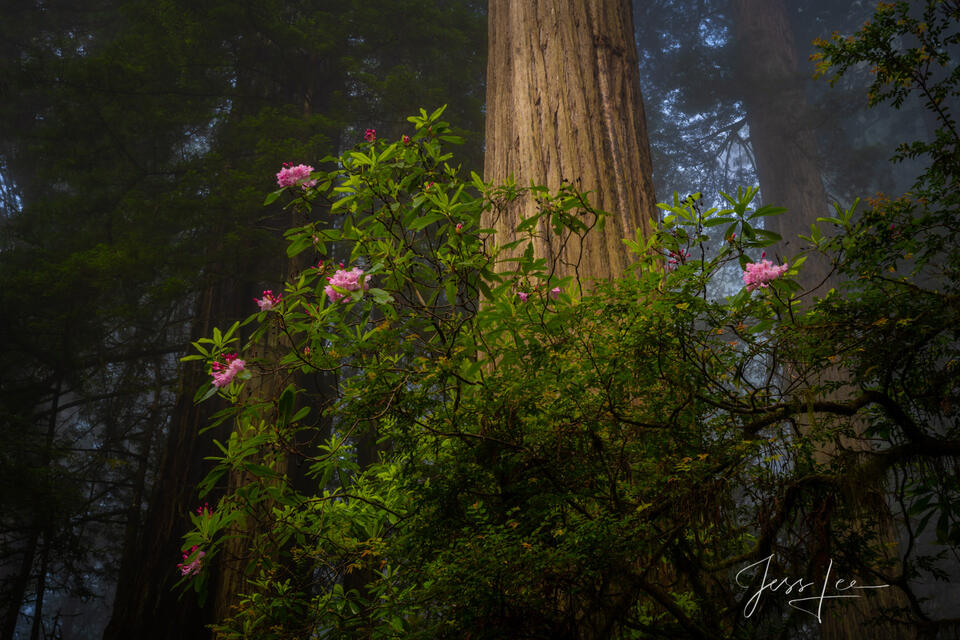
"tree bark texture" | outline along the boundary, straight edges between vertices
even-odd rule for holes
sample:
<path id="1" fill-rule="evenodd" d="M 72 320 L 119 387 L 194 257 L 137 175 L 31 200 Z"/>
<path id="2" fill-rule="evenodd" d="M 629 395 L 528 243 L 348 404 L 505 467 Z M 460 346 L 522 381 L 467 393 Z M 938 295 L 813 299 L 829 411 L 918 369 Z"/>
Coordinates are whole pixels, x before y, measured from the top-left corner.
<path id="1" fill-rule="evenodd" d="M 631 4 L 625 0 L 489 0 L 485 180 L 498 186 L 513 178 L 518 186 L 543 185 L 555 192 L 567 181 L 580 192 L 589 191 L 587 198 L 593 208 L 609 213 L 602 232 L 595 229 L 582 238 L 556 236 L 545 218 L 535 231 L 534 256 L 545 259 L 557 277 L 573 276 L 580 287 L 590 287 L 590 281 L 624 276 L 632 260 L 622 238 L 652 234 L 656 212 L 650 152 L 641 94 Z M 578 620 L 581 639 L 608 638 L 617 623 L 615 613 L 626 603 L 629 591 L 616 586 L 607 607 L 600 611 L 583 608 L 573 601 L 571 615 Z M 503 208 L 484 211 L 483 227 L 495 229 L 495 243 L 502 245 L 519 238 L 514 230 L 521 220 L 537 213 L 538 202 L 526 195 Z"/>
<path id="2" fill-rule="evenodd" d="M 490 0 L 485 167 L 485 181 L 501 184 L 512 176 L 520 186 L 543 184 L 556 191 L 564 180 L 587 192 L 591 206 L 610 213 L 603 233 L 590 232 L 580 247 L 579 241 L 562 249 L 546 221 L 541 221 L 534 255 L 559 260 L 557 274 L 585 280 L 623 275 L 631 259 L 621 239 L 634 236 L 637 227 L 650 234 L 650 219 L 656 214 L 651 162 L 640 85 L 630 3 L 623 0 L 583 0 L 559 2 L 552 0 Z M 495 241 L 500 245 L 516 238 L 514 230 L 521 218 L 534 214 L 537 205 L 528 197 L 518 200 L 500 216 L 487 212 L 484 226 L 496 229 Z"/>

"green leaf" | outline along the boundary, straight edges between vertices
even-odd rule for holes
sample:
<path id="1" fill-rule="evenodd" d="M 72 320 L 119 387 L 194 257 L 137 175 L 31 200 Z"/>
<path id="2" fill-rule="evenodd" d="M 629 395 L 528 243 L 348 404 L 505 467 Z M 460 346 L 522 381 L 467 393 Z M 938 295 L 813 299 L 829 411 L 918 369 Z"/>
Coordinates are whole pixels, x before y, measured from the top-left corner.
<path id="1" fill-rule="evenodd" d="M 443 213 L 433 212 L 417 218 L 411 222 L 409 226 L 411 230 L 418 231 L 435 222 L 444 218 Z"/>
<path id="2" fill-rule="evenodd" d="M 734 222 L 736 221 L 736 218 L 730 217 L 718 217 L 706 220 L 703 224 L 704 227 L 712 227 L 727 223 Z"/>
<path id="3" fill-rule="evenodd" d="M 265 197 L 264 206 L 268 206 L 278 199 L 285 190 L 285 187 L 278 190 L 273 192 L 272 192 Z"/>
<path id="4" fill-rule="evenodd" d="M 286 252 L 288 257 L 293 257 L 301 253 L 312 245 L 312 238 L 305 236 L 300 236 L 288 245 Z"/>
<path id="5" fill-rule="evenodd" d="M 283 426 L 287 424 L 294 405 L 296 393 L 295 385 L 291 384 L 284 389 L 279 398 L 278 403 L 278 422 L 279 426 Z"/>

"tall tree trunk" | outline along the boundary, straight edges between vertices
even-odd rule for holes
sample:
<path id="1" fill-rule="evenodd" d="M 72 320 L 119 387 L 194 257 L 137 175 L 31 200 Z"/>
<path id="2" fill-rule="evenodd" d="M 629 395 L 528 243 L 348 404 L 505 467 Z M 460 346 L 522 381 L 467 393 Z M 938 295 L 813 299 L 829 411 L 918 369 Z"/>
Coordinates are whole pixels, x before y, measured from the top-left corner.
<path id="1" fill-rule="evenodd" d="M 594 231 L 565 245 L 552 232 L 548 221 L 541 221 L 534 244 L 535 256 L 555 265 L 557 276 L 574 276 L 582 288 L 592 280 L 623 277 L 631 261 L 622 239 L 635 236 L 638 227 L 647 236 L 656 213 L 650 153 L 641 94 L 631 6 L 627 0 L 489 0 L 485 180 L 500 185 L 512 176 L 521 187 L 533 183 L 557 190 L 566 180 L 588 195 L 591 206 L 610 214 L 602 231 Z M 614 594 L 605 610 L 590 610 L 571 604 L 582 638 L 611 638 L 620 604 Z M 534 214 L 538 203 L 525 197 L 498 214 L 486 211 L 483 226 L 495 229 L 498 245 L 516 239 L 515 229 L 521 218 Z"/>
<path id="2" fill-rule="evenodd" d="M 767 219 L 771 229 L 783 236 L 782 252 L 798 251 L 796 235 L 809 232 L 809 224 L 828 212 L 828 202 L 821 175 L 815 135 L 804 93 L 803 81 L 799 73 L 794 39 L 783 0 L 733 0 L 738 46 L 738 74 L 747 112 L 747 117 L 763 203 L 786 207 L 788 213 Z M 827 278 L 829 267 L 825 260 L 810 256 L 799 277 L 805 288 L 817 286 Z"/>
<path id="3" fill-rule="evenodd" d="M 763 203 L 787 207 L 787 213 L 770 219 L 770 228 L 783 236 L 778 250 L 788 254 L 799 251 L 797 235 L 809 233 L 809 225 L 828 212 L 828 202 L 821 175 L 814 125 L 805 97 L 792 30 L 783 0 L 733 0 L 732 4 L 738 44 L 737 68 L 744 99 Z M 908 603 L 896 589 L 878 590 L 874 597 L 847 601 L 841 615 L 825 617 L 820 636 L 826 640 L 859 637 L 864 629 L 870 629 L 870 636 L 888 638 L 914 638 L 915 634 L 901 625 L 877 623 L 882 607 L 905 607 Z M 877 545 L 884 562 L 896 561 L 896 527 L 885 499 L 885 487 L 862 487 L 860 504 L 864 518 L 876 518 L 879 526 Z M 799 283 L 813 296 L 836 284 L 828 261 L 819 255 L 810 255 L 800 272 Z M 829 560 L 829 546 L 813 543 L 811 562 L 818 571 L 824 571 Z M 832 367 L 821 373 L 818 380 L 807 381 L 815 385 L 848 380 L 848 374 Z M 859 438 L 842 438 L 841 450 L 857 452 L 868 449 L 870 444 Z M 838 452 L 836 447 L 823 443 L 815 457 L 826 465 Z M 831 400 L 843 401 L 850 391 L 842 387 L 829 395 Z M 800 429 L 805 433 L 812 427 L 804 420 L 798 419 Z M 859 434 L 866 425 L 854 424 Z"/>
<path id="4" fill-rule="evenodd" d="M 634 42 L 631 5 L 625 0 L 579 0 L 559 3 L 551 0 L 490 0 L 489 7 L 485 180 L 500 183 L 513 176 L 521 187 L 533 182 L 556 190 L 564 179 L 589 192 L 590 205 L 611 214 L 602 233 L 589 233 L 584 242 L 561 249 L 545 221 L 539 230 L 534 255 L 559 260 L 558 275 L 576 275 L 579 279 L 619 277 L 624 273 L 630 261 L 621 238 L 633 237 L 637 228 L 650 232 L 649 222 L 656 214 L 650 155 L 639 81 L 638 59 Z M 515 238 L 514 230 L 520 218 L 533 214 L 537 205 L 528 197 L 499 218 L 488 215 L 485 226 L 496 229 L 496 242 L 503 244 Z"/>

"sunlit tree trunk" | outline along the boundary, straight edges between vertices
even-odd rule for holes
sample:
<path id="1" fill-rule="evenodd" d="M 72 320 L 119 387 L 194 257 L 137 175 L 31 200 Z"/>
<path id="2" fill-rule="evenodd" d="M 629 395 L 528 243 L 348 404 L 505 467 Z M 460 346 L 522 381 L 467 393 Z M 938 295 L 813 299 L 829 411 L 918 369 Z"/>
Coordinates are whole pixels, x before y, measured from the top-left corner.
<path id="1" fill-rule="evenodd" d="M 546 223 L 540 226 L 535 255 L 559 259 L 558 273 L 583 279 L 621 277 L 630 261 L 621 238 L 634 236 L 637 227 L 650 233 L 649 221 L 656 214 L 649 147 L 640 88 L 630 2 L 619 0 L 580 0 L 565 2 L 546 0 L 491 0 L 489 4 L 489 45 L 485 165 L 485 179 L 499 185 L 512 176 L 520 186 L 542 183 L 555 191 L 565 179 L 589 194 L 590 204 L 611 214 L 602 233 L 589 233 L 582 246 L 573 245 L 561 250 Z M 537 203 L 525 198 L 499 218 L 488 214 L 487 226 L 496 229 L 496 242 L 502 245 L 515 237 L 514 229 L 521 217 L 533 214 Z"/>
<path id="2" fill-rule="evenodd" d="M 798 235 L 809 235 L 811 224 L 830 210 L 822 180 L 814 124 L 805 99 L 803 80 L 800 74 L 793 34 L 784 0 L 733 0 L 732 4 L 738 44 L 737 67 L 739 85 L 742 89 L 763 204 L 787 207 L 786 214 L 767 219 L 769 227 L 783 238 L 776 249 L 784 260 L 800 251 Z M 867 626 L 870 620 L 875 624 L 881 608 L 906 606 L 906 601 L 894 588 L 877 591 L 871 599 L 863 598 L 847 602 L 840 615 L 826 616 L 821 627 L 821 637 L 827 640 L 858 637 L 868 628 L 872 637 L 912 638 L 916 635 L 901 625 L 890 624 Z M 895 562 L 897 543 L 895 525 L 885 500 L 883 486 L 859 487 L 860 507 L 865 518 L 877 518 L 880 538 L 875 541 L 881 557 Z M 820 256 L 810 255 L 800 271 L 799 282 L 809 294 L 806 303 L 836 284 L 829 262 Z M 870 445 L 864 439 L 841 438 L 839 448 L 823 442 L 815 456 L 824 465 L 844 451 L 865 451 Z M 840 382 L 850 379 L 844 371 L 830 368 L 819 373 L 818 380 L 791 380 L 795 393 L 802 394 L 807 386 Z M 810 559 L 816 571 L 825 571 L 831 550 L 820 541 L 806 540 L 817 557 Z M 852 391 L 842 387 L 829 395 L 832 400 L 843 401 Z M 810 432 L 811 422 L 800 415 L 797 424 L 804 433 Z M 855 422 L 854 427 L 859 434 L 865 425 Z M 796 372 L 788 369 L 784 374 L 796 378 Z"/>

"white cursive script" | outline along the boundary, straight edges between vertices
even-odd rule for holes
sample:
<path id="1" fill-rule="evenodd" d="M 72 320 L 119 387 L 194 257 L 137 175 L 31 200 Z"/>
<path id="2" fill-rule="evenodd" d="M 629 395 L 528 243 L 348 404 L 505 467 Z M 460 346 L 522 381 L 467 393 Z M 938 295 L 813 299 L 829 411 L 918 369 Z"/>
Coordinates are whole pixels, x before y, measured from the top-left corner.
<path id="1" fill-rule="evenodd" d="M 751 583 L 743 584 L 740 580 L 741 574 L 761 565 L 764 567 L 759 589 L 751 595 L 744 608 L 744 615 L 747 619 L 752 616 L 759 604 L 764 591 L 775 593 L 781 590 L 784 594 L 789 595 L 793 593 L 804 594 L 809 587 L 811 593 L 815 593 L 816 582 L 800 578 L 782 577 L 784 578 L 769 577 L 770 565 L 774 555 L 772 554 L 766 558 L 745 567 L 736 574 L 735 579 L 738 586 L 748 587 Z M 786 602 L 789 606 L 812 615 L 820 622 L 824 600 L 847 598 L 860 598 L 863 594 L 855 593 L 842 593 L 853 590 L 874 589 L 886 588 L 891 585 L 857 585 L 857 581 L 840 578 L 835 579 L 832 584 L 834 591 L 827 595 L 831 582 L 831 572 L 834 564 L 831 558 L 819 590 L 819 594 L 791 599 Z M 807 603 L 816 602 L 815 610 L 811 605 L 801 606 L 797 603 Z"/>

